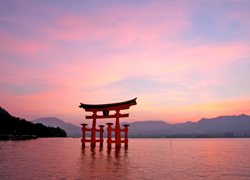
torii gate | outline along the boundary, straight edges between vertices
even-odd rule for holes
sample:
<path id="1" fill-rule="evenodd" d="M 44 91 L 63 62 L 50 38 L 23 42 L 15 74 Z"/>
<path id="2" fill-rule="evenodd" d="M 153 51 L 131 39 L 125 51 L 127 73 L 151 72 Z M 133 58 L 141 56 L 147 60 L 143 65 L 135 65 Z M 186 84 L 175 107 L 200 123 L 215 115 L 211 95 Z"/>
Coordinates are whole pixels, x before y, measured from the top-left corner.
<path id="1" fill-rule="evenodd" d="M 86 104 L 80 103 L 79 107 L 85 109 L 86 112 L 93 112 L 93 116 L 86 116 L 86 119 L 93 119 L 92 128 L 90 129 L 86 128 L 87 124 L 81 124 L 82 126 L 83 136 L 81 142 L 82 140 L 82 147 L 85 147 L 85 142 L 91 142 L 92 147 L 96 146 L 96 142 L 100 142 L 100 146 L 103 146 L 103 125 L 99 125 L 100 129 L 96 129 L 96 119 L 109 118 L 116 118 L 115 128 L 112 128 L 113 123 L 107 123 L 108 127 L 107 129 L 108 131 L 108 138 L 107 142 L 108 144 L 108 148 L 111 148 L 111 143 L 115 143 L 116 144 L 116 148 L 120 148 L 121 147 L 121 143 L 125 143 L 125 147 L 128 147 L 128 126 L 130 125 L 122 125 L 126 128 L 122 129 L 120 127 L 119 118 L 128 117 L 129 117 L 129 114 L 121 114 L 120 111 L 121 110 L 129 109 L 131 105 L 136 105 L 136 99 L 138 98 L 134 98 L 134 99 L 122 102 L 107 104 L 100 104 L 96 105 L 90 104 Z M 85 134 L 86 136 L 86 131 L 91 131 L 91 139 L 86 139 Z M 125 132 L 125 139 L 121 141 L 121 132 Z M 115 140 L 112 140 L 111 136 L 112 132 L 113 130 L 115 133 Z M 100 132 L 100 139 L 96 139 L 96 132 Z M 97 115 L 98 110 L 99 111 L 103 111 L 103 115 Z M 111 111 L 115 111 L 117 113 L 110 115 L 109 114 L 110 110 Z"/>

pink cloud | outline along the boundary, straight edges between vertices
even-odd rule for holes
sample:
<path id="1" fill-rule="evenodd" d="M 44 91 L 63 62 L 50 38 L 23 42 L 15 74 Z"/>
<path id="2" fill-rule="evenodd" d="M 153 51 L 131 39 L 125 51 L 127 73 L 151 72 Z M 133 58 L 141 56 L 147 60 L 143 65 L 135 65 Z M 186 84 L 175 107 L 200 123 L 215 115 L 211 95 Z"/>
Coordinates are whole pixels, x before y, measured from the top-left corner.
<path id="1" fill-rule="evenodd" d="M 21 55 L 28 56 L 33 55 L 43 48 L 42 47 L 41 42 L 39 42 L 36 40 L 30 40 L 23 38 L 21 38 L 13 37 L 10 33 L 3 29 L 0 29 L 0 38 L 1 42 L 0 47 L 1 51 L 6 52 L 6 51 L 9 52 L 15 53 L 15 55 Z"/>
<path id="2" fill-rule="evenodd" d="M 72 42 L 87 42 L 104 41 L 108 46 L 115 47 L 128 47 L 134 44 L 151 42 L 162 38 L 171 37 L 184 31 L 188 26 L 186 19 L 187 19 L 187 7 L 178 8 L 174 5 L 161 7 L 161 3 L 154 3 L 147 6 L 136 9 L 132 9 L 128 7 L 120 6 L 114 6 L 103 10 L 97 15 L 86 16 L 71 12 L 71 13 L 68 12 L 55 18 L 54 25 L 49 27 L 44 27 L 40 30 L 46 33 L 51 39 L 58 40 L 62 40 Z"/>

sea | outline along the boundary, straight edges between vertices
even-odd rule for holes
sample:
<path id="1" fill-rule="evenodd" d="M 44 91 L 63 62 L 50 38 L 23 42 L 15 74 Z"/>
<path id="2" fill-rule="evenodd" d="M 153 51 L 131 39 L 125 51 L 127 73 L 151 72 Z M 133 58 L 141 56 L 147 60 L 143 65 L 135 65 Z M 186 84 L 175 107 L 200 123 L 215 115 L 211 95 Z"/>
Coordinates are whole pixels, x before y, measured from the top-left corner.
<path id="1" fill-rule="evenodd" d="M 114 145 L 110 150 L 107 147 L 106 141 L 101 149 L 98 143 L 95 148 L 91 148 L 88 143 L 85 148 L 81 147 L 81 138 L 38 138 L 38 139 L 19 141 L 0 141 L 0 179 L 3 180 L 60 180 L 89 180 L 93 179 L 98 180 L 104 180 L 108 179 L 121 180 L 147 179 L 152 180 L 186 180 L 190 179 L 199 180 L 233 180 L 250 179 L 250 138 L 215 138 L 193 139 L 189 138 L 185 139 L 173 139 L 163 138 L 155 139 L 133 138 L 129 139 L 129 148 L 114 149 Z"/>

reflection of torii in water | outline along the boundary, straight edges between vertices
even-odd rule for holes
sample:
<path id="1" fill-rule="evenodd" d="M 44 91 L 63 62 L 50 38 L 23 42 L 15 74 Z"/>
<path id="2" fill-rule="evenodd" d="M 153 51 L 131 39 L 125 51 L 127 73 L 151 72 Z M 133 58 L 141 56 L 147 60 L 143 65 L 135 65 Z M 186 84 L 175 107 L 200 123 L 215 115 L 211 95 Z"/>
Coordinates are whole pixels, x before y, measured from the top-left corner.
<path id="1" fill-rule="evenodd" d="M 109 149 L 111 147 L 111 143 L 116 143 L 116 148 L 120 148 L 121 147 L 121 143 L 125 143 L 125 147 L 129 146 L 128 145 L 128 126 L 130 125 L 122 125 L 126 128 L 120 129 L 119 117 L 120 118 L 125 117 L 129 117 L 129 114 L 120 114 L 120 110 L 122 110 L 129 109 L 131 105 L 136 105 L 136 99 L 138 98 L 134 98 L 134 99 L 127 101 L 115 103 L 107 104 L 100 104 L 96 105 L 90 104 L 85 104 L 81 103 L 79 107 L 85 109 L 86 112 L 93 112 L 93 116 L 86 116 L 86 119 L 93 119 L 92 128 L 90 129 L 86 128 L 87 124 L 80 124 L 83 126 L 82 129 L 83 133 L 82 142 L 82 146 L 85 147 L 85 142 L 91 142 L 92 147 L 96 145 L 96 142 L 100 142 L 100 146 L 103 146 L 103 125 L 99 125 L 100 129 L 96 129 L 96 119 L 107 118 L 116 118 L 116 121 L 115 128 L 112 128 L 113 123 L 107 123 L 108 127 L 108 139 L 107 141 Z M 91 131 L 91 139 L 86 139 L 85 135 L 86 131 Z M 111 140 L 111 132 L 114 131 L 115 133 L 115 140 Z M 125 139 L 121 141 L 121 132 L 125 132 Z M 98 141 L 96 138 L 96 132 L 100 132 L 100 138 Z M 116 111 L 116 113 L 112 115 L 108 115 L 110 111 Z M 103 111 L 103 115 L 97 115 L 98 110 L 99 111 Z"/>

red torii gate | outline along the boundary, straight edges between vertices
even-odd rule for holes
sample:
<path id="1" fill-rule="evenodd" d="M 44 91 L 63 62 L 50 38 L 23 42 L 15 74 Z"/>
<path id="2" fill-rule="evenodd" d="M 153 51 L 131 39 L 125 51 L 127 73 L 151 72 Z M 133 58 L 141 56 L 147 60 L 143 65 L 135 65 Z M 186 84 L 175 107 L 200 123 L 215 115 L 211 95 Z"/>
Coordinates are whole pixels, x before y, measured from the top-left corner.
<path id="1" fill-rule="evenodd" d="M 87 124 L 81 124 L 82 126 L 83 136 L 81 142 L 82 140 L 82 146 L 85 147 L 85 142 L 91 142 L 92 147 L 96 146 L 96 142 L 100 142 L 100 146 L 103 146 L 103 125 L 99 125 L 100 129 L 96 129 L 96 119 L 109 118 L 116 118 L 115 128 L 112 128 L 113 123 L 107 123 L 108 127 L 107 129 L 108 131 L 108 138 L 107 142 L 108 144 L 108 148 L 111 148 L 111 143 L 115 143 L 116 144 L 116 148 L 120 148 L 121 147 L 121 143 L 125 143 L 125 147 L 129 146 L 128 145 L 128 126 L 130 125 L 122 125 L 126 128 L 122 129 L 120 127 L 119 118 L 128 117 L 129 117 L 129 114 L 121 114 L 120 111 L 121 110 L 129 109 L 131 105 L 136 105 L 136 99 L 138 98 L 134 98 L 134 99 L 122 102 L 107 104 L 100 104 L 96 105 L 90 104 L 86 104 L 80 103 L 79 107 L 85 109 L 86 112 L 93 112 L 93 116 L 86 116 L 86 119 L 93 119 L 92 128 L 90 129 L 86 128 Z M 90 131 L 91 133 L 91 139 L 86 139 L 86 131 Z M 125 139 L 121 141 L 121 132 L 125 132 Z M 115 133 L 115 140 L 112 140 L 111 136 L 112 132 L 113 130 Z M 100 132 L 100 139 L 96 139 L 96 132 Z M 115 111 L 116 113 L 112 115 L 108 115 L 110 111 Z M 97 111 L 102 111 L 103 115 L 97 115 Z"/>

